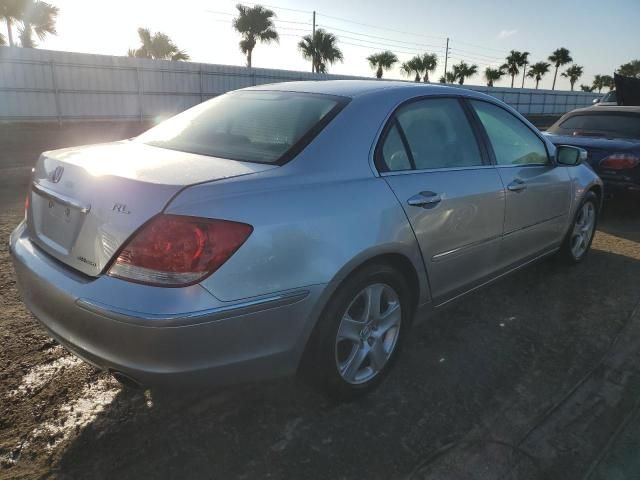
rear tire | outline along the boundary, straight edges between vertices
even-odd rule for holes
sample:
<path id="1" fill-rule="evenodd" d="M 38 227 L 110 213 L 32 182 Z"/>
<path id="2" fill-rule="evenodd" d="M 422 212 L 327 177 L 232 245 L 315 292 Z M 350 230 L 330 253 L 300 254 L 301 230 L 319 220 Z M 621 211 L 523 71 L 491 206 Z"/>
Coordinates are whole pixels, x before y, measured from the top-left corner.
<path id="1" fill-rule="evenodd" d="M 598 208 L 599 203 L 597 195 L 593 192 L 588 192 L 577 210 L 570 228 L 558 253 L 560 259 L 570 264 L 576 264 L 584 260 L 589 252 L 595 233 L 599 213 Z"/>
<path id="2" fill-rule="evenodd" d="M 315 385 L 332 398 L 342 401 L 351 400 L 369 392 L 378 386 L 394 363 L 410 325 L 413 314 L 413 303 L 407 281 L 400 272 L 388 265 L 382 264 L 371 264 L 356 272 L 341 285 L 329 301 L 312 337 L 305 360 L 305 370 Z"/>

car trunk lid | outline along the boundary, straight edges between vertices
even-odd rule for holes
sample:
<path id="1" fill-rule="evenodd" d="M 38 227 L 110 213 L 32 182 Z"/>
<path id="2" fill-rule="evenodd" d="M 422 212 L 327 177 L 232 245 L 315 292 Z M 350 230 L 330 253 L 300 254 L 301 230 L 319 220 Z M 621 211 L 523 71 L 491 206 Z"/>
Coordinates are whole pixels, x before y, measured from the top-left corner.
<path id="1" fill-rule="evenodd" d="M 190 185 L 257 173 L 276 166 L 236 161 L 159 148 L 132 141 L 119 142 L 45 152 L 40 158 L 34 170 L 28 213 L 28 225 L 30 237 L 38 246 L 63 263 L 87 275 L 97 276 L 105 269 L 114 255 L 128 238 L 149 219 L 161 212 L 177 193 Z"/>

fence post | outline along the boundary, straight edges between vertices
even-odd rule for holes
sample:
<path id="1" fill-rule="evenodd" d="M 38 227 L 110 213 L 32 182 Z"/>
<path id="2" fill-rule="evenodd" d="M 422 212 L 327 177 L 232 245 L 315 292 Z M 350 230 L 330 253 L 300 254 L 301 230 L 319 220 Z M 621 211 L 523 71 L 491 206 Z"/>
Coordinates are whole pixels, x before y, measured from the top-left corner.
<path id="1" fill-rule="evenodd" d="M 143 94 L 144 96 L 141 69 L 139 65 L 136 65 L 137 79 L 138 98 L 139 104 L 139 120 L 141 124 L 143 121 Z M 139 61 L 136 62 L 139 63 Z"/>
<path id="2" fill-rule="evenodd" d="M 199 73 L 199 77 L 200 97 L 200 102 L 201 104 L 204 100 L 203 78 L 202 66 L 200 65 L 198 73 Z"/>
<path id="3" fill-rule="evenodd" d="M 52 59 L 49 63 L 51 73 L 53 90 L 54 92 L 54 96 L 56 115 L 57 121 L 60 126 L 61 122 L 61 110 L 60 105 L 59 92 L 56 79 L 54 62 Z"/>

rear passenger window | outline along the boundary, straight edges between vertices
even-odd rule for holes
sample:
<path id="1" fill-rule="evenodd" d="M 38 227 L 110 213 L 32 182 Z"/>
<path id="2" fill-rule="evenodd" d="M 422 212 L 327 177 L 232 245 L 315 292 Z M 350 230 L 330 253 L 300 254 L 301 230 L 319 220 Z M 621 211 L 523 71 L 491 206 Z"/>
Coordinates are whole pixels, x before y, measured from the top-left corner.
<path id="1" fill-rule="evenodd" d="M 525 124 L 512 114 L 502 108 L 486 102 L 473 100 L 471 102 L 488 136 L 496 158 L 496 164 L 501 165 L 523 165 L 532 164 L 537 165 L 549 163 L 546 149 L 542 140 L 528 128 Z"/>
<path id="2" fill-rule="evenodd" d="M 396 124 L 388 133 L 382 148 L 384 162 L 389 171 L 409 169 L 412 161 L 416 170 L 481 166 L 483 162 L 474 134 L 459 100 L 448 98 L 446 99 L 430 99 L 413 102 L 400 108 L 395 116 Z M 404 134 L 409 150 L 405 150 L 399 134 L 399 128 Z"/>

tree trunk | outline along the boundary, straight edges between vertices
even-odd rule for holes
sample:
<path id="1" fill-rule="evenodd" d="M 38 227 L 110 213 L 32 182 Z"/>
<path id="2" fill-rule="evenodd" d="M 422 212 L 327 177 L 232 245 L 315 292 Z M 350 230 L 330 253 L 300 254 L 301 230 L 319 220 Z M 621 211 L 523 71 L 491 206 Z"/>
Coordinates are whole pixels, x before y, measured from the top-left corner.
<path id="1" fill-rule="evenodd" d="M 511 77 L 511 88 L 515 87 L 514 86 L 514 84 L 515 74 L 512 74 Z"/>
<path id="2" fill-rule="evenodd" d="M 5 17 L 5 19 L 7 26 L 9 45 L 11 47 L 15 46 L 13 38 L 12 25 L 12 24 L 11 20 L 7 17 Z"/>
<path id="3" fill-rule="evenodd" d="M 379 65 L 377 70 L 376 73 L 376 78 L 381 79 L 383 75 L 383 70 L 381 65 Z"/>
<path id="4" fill-rule="evenodd" d="M 459 85 L 463 85 L 464 83 L 464 76 L 461 76 L 459 79 Z"/>
<path id="5" fill-rule="evenodd" d="M 552 90 L 555 90 L 555 87 L 557 75 L 559 66 L 556 66 L 555 69 L 553 82 L 552 86 Z"/>
<path id="6" fill-rule="evenodd" d="M 489 80 L 487 84 L 488 87 L 493 87 L 493 80 Z"/>
<path id="7" fill-rule="evenodd" d="M 540 78 L 536 78 L 536 89 L 538 89 Z"/>
<path id="8" fill-rule="evenodd" d="M 421 79 L 419 74 L 417 72 L 414 80 L 416 82 L 420 82 Z"/>
<path id="9" fill-rule="evenodd" d="M 429 71 L 427 70 L 425 70 L 424 77 L 424 83 L 429 83 Z"/>
<path id="10" fill-rule="evenodd" d="M 570 82 L 571 86 L 571 91 L 574 91 L 574 88 L 575 82 Z"/>
<path id="11" fill-rule="evenodd" d="M 523 71 L 522 85 L 521 88 L 524 88 L 525 79 L 526 75 L 526 68 L 527 64 L 525 62 L 524 66 Z"/>
<path id="12" fill-rule="evenodd" d="M 252 67 L 252 49 L 249 49 L 247 52 L 247 67 L 250 68 Z"/>

